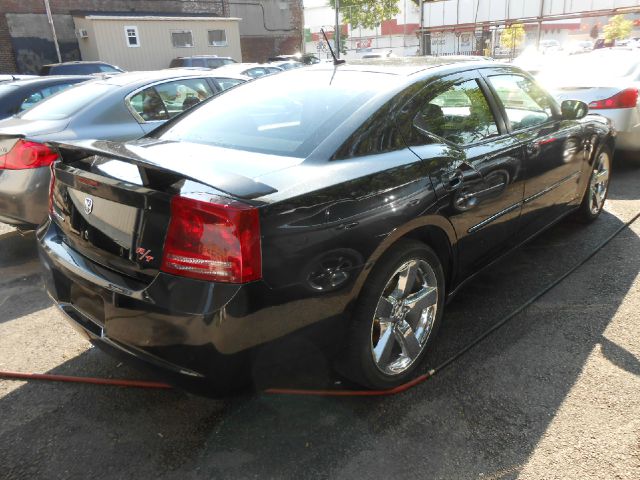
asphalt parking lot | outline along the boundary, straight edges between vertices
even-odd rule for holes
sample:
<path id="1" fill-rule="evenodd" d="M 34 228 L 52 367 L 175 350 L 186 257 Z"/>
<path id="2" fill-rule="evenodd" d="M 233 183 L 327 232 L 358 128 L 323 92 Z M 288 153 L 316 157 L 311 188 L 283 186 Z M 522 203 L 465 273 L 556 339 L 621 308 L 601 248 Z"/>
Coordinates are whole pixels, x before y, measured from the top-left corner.
<path id="1" fill-rule="evenodd" d="M 0 380 L 0 479 L 71 478 L 335 478 L 512 479 L 640 479 L 640 223 L 639 219 L 565 280 L 485 340 L 428 381 L 401 395 L 378 398 L 337 398 L 282 396 L 253 393 L 225 400 L 209 400 L 174 391 L 147 390 L 81 385 Z M 640 211 L 640 166 L 626 162 L 617 162 L 606 210 L 598 221 L 588 227 L 565 220 L 476 279 L 448 307 L 439 342 L 424 368 L 441 363 L 581 260 Z M 58 314 L 41 287 L 34 239 L 0 225 L 0 370 L 118 378 L 142 378 L 141 374 L 88 346 Z M 290 352 L 306 352 L 300 361 L 289 362 L 287 375 L 305 385 L 325 386 L 335 380 L 324 354 L 302 337 L 285 346 Z M 255 383 L 260 389 L 282 379 L 282 373 L 256 368 Z"/>

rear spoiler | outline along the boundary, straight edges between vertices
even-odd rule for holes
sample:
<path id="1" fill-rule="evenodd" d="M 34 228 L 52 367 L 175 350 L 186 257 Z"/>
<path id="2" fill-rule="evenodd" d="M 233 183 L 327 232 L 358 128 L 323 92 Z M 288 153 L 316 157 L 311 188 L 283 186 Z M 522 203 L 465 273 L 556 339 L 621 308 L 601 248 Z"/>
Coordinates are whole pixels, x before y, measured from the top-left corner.
<path id="1" fill-rule="evenodd" d="M 249 200 L 277 192 L 277 190 L 272 187 L 235 173 L 199 168 L 197 175 L 190 172 L 190 165 L 180 162 L 170 165 L 162 165 L 133 151 L 127 144 L 100 140 L 89 140 L 69 143 L 61 142 L 48 142 L 47 145 L 58 150 L 62 163 L 72 163 L 87 157 L 97 155 L 119 160 L 136 165 L 139 170 L 144 186 L 151 188 L 166 187 L 180 180 L 185 179 L 210 186 L 221 192 L 237 198 Z"/>

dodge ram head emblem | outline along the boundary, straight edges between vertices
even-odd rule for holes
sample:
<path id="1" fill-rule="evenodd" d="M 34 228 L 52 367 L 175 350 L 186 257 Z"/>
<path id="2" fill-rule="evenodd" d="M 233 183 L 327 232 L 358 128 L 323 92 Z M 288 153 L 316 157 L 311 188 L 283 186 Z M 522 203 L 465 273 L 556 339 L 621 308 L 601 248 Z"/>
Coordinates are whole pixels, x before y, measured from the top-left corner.
<path id="1" fill-rule="evenodd" d="M 93 199 L 89 197 L 86 197 L 84 201 L 84 205 L 85 213 L 88 215 L 92 213 L 93 209 Z"/>

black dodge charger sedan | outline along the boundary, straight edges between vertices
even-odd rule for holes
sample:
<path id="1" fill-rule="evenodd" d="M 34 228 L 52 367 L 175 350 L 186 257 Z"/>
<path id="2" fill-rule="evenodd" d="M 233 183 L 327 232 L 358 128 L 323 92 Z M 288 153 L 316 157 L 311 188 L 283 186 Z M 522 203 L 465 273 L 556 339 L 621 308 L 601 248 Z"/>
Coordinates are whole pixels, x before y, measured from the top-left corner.
<path id="1" fill-rule="evenodd" d="M 484 267 L 573 211 L 587 222 L 598 217 L 606 198 L 615 134 L 605 117 L 587 115 L 587 105 L 576 101 L 555 102 L 529 75 L 514 67 L 487 62 L 448 63 L 446 58 L 419 62 L 319 65 L 253 81 L 204 103 L 139 140 L 126 143 L 90 141 L 56 145 L 61 159 L 53 165 L 49 220 L 39 228 L 38 237 L 50 295 L 72 323 L 96 345 L 163 372 L 169 381 L 195 391 L 205 387 L 215 395 L 237 386 L 247 359 L 257 347 L 320 321 L 336 321 L 345 326 L 340 369 L 362 386 L 379 389 L 407 382 L 434 341 L 447 299 Z"/>

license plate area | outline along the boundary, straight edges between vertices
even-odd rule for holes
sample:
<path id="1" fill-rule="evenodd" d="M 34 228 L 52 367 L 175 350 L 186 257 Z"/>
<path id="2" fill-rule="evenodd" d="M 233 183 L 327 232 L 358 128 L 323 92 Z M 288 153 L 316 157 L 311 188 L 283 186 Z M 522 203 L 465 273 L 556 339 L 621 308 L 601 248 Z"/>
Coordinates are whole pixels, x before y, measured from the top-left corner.
<path id="1" fill-rule="evenodd" d="M 71 232 L 96 248 L 122 258 L 130 258 L 130 253 L 134 244 L 134 234 L 138 220 L 139 211 L 137 208 L 88 194 L 72 188 L 68 188 L 70 227 Z"/>

